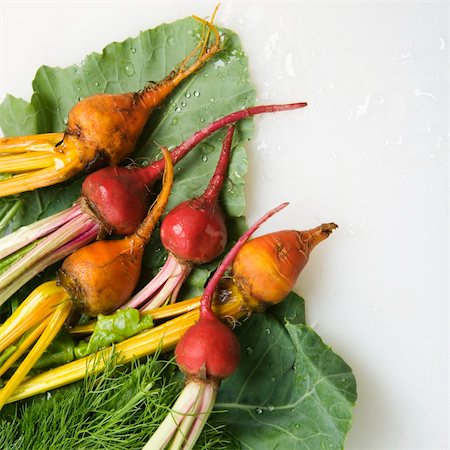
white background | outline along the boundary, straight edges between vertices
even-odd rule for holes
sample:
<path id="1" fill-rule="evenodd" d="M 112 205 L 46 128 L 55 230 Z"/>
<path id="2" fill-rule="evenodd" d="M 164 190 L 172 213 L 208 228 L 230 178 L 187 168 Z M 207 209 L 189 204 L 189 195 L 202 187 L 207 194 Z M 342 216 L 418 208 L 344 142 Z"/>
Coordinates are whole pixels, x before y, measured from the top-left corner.
<path id="1" fill-rule="evenodd" d="M 354 411 L 354 422 L 345 449 L 447 449 L 448 353 L 447 262 L 448 26 L 448 6 L 446 2 L 223 2 L 216 22 L 239 33 L 250 60 L 251 75 L 258 90 L 258 103 L 308 100 L 307 110 L 257 118 L 255 138 L 248 146 L 250 169 L 247 179 L 248 217 L 251 222 L 280 201 L 290 200 L 291 206 L 268 223 L 262 232 L 283 228 L 309 228 L 323 221 L 336 221 L 341 228 L 314 252 L 310 263 L 298 282 L 297 289 L 307 300 L 308 323 L 353 367 L 357 378 L 359 398 Z M 139 31 L 195 13 L 203 17 L 212 13 L 213 2 L 70 2 L 38 3 L 4 2 L 0 4 L 0 100 L 7 92 L 29 100 L 34 73 L 41 64 L 64 66 L 80 62 L 87 53 L 101 50 L 107 43 L 137 35 Z"/>

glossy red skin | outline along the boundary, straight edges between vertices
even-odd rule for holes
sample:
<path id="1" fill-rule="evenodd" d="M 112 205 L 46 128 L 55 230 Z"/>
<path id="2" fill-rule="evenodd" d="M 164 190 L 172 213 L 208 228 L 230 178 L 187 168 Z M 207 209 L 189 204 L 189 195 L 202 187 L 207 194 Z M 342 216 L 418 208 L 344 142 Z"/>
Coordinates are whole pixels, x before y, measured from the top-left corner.
<path id="1" fill-rule="evenodd" d="M 113 232 L 118 234 L 129 235 L 134 232 L 147 214 L 149 205 L 149 187 L 139 179 L 140 175 L 139 170 L 135 170 L 122 167 L 108 167 L 91 174 L 84 181 L 82 187 L 82 196 L 87 200 L 89 205 L 108 232 Z"/>
<path id="2" fill-rule="evenodd" d="M 210 318 L 200 318 L 198 322 L 187 331 L 180 340 L 175 349 L 175 355 L 176 361 L 182 371 L 186 374 L 196 377 L 222 379 L 231 375 L 236 369 L 239 363 L 240 357 L 240 347 L 239 342 L 233 331 L 227 326 L 222 323 L 219 319 L 214 317 Z"/>
<path id="3" fill-rule="evenodd" d="M 201 202 L 197 200 L 184 202 L 171 210 L 162 223 L 161 228 L 161 241 L 165 248 L 179 258 L 185 261 L 195 264 L 202 264 L 213 260 L 222 253 L 226 245 L 227 237 L 224 215 L 220 207 L 216 204 L 212 205 L 208 203 Z"/>

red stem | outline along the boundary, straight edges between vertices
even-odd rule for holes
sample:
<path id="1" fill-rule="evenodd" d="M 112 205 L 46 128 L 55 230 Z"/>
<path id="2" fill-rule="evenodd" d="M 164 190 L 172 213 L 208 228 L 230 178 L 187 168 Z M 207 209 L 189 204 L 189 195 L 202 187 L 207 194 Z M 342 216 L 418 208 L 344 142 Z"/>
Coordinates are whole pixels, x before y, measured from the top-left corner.
<path id="1" fill-rule="evenodd" d="M 232 125 L 228 128 L 226 136 L 223 142 L 222 148 L 216 168 L 214 173 L 210 181 L 201 198 L 207 202 L 211 203 L 215 203 L 222 187 L 224 181 L 227 175 L 229 161 L 230 157 L 232 141 L 235 129 L 235 125 Z"/>
<path id="2" fill-rule="evenodd" d="M 172 161 L 174 165 L 180 161 L 188 152 L 203 140 L 219 129 L 243 119 L 256 115 L 271 112 L 276 112 L 297 109 L 307 106 L 307 102 L 297 102 L 299 103 L 270 105 L 261 105 L 244 109 L 239 111 L 234 112 L 215 121 L 195 133 L 181 144 L 171 151 L 171 155 Z M 143 168 L 137 169 L 140 173 L 141 180 L 147 185 L 159 179 L 164 169 L 164 159 L 162 158 Z"/>
<path id="3" fill-rule="evenodd" d="M 271 217 L 278 212 L 288 206 L 288 203 L 286 202 L 269 211 L 263 216 L 243 234 L 227 254 L 222 261 L 206 286 L 200 302 L 200 318 L 209 318 L 214 316 L 211 306 L 212 298 L 217 285 L 227 269 L 231 264 L 242 247 L 245 243 L 258 228 Z"/>

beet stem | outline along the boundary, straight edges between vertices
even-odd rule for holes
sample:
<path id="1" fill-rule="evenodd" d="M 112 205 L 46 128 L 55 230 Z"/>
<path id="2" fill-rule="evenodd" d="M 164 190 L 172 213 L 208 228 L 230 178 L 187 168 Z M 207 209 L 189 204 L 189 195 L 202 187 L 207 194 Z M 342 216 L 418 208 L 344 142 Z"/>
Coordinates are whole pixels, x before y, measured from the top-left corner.
<path id="1" fill-rule="evenodd" d="M 217 389 L 213 385 L 208 383 L 205 387 L 205 391 L 203 395 L 203 400 L 199 412 L 188 436 L 183 450 L 189 450 L 193 448 L 199 437 L 201 432 L 205 425 L 214 406 L 217 394 Z"/>
<path id="2" fill-rule="evenodd" d="M 71 207 L 61 212 L 29 225 L 21 227 L 14 232 L 0 239 L 0 259 L 5 257 L 24 247 L 33 241 L 48 234 L 66 223 L 70 220 L 82 214 L 79 203 L 77 202 Z"/>
<path id="3" fill-rule="evenodd" d="M 163 450 L 173 437 L 185 415 L 190 413 L 198 398 L 201 393 L 203 384 L 202 382 L 187 383 L 169 413 L 147 443 L 142 450 Z"/>
<path id="4" fill-rule="evenodd" d="M 226 126 L 234 123 L 240 120 L 251 117 L 255 115 L 271 112 L 278 112 L 302 108 L 307 106 L 307 102 L 300 102 L 296 103 L 288 104 L 261 105 L 244 109 L 239 111 L 236 111 L 213 122 L 195 133 L 181 144 L 171 151 L 171 158 L 174 165 L 176 164 L 193 148 L 216 131 Z M 141 171 L 141 175 L 144 183 L 149 184 L 153 182 L 160 177 L 165 165 L 164 159 L 161 158 L 143 169 L 134 169 Z"/>
<path id="5" fill-rule="evenodd" d="M 125 304 L 120 309 L 130 308 L 139 308 L 145 300 L 154 295 L 160 288 L 169 278 L 173 273 L 178 263 L 177 259 L 172 255 L 170 253 L 164 265 L 154 278 L 141 290 L 135 295 Z"/>
<path id="6" fill-rule="evenodd" d="M 205 318 L 214 316 L 211 306 L 212 298 L 217 285 L 223 276 L 229 266 L 235 258 L 237 254 L 244 244 L 259 227 L 271 217 L 278 212 L 288 206 L 288 202 L 286 202 L 269 211 L 263 216 L 242 235 L 224 258 L 212 277 L 211 278 L 206 286 L 201 300 L 200 311 L 200 316 Z"/>
<path id="7" fill-rule="evenodd" d="M 63 245 L 53 252 L 45 256 L 34 264 L 27 270 L 19 275 L 0 292 L 0 305 L 4 303 L 8 298 L 35 276 L 37 275 L 50 265 L 64 258 L 76 250 L 92 242 L 97 236 L 99 229 L 98 224 L 94 222 L 83 231 L 84 227 L 80 232 L 80 235 L 68 243 Z"/>
<path id="8" fill-rule="evenodd" d="M 69 316 L 71 309 L 71 303 L 63 300 L 55 309 L 52 313 L 49 323 L 33 347 L 11 377 L 0 391 L 0 411 L 7 401 L 11 394 L 23 380 L 42 354 L 48 347 L 56 336 Z"/>
<path id="9" fill-rule="evenodd" d="M 224 181 L 227 175 L 233 137 L 235 129 L 235 125 L 232 125 L 228 128 L 226 136 L 223 142 L 222 148 L 215 171 L 206 189 L 200 198 L 202 198 L 209 203 L 214 203 L 216 202 Z"/>
<path id="10" fill-rule="evenodd" d="M 174 295 L 178 293 L 180 287 L 180 283 L 182 283 L 190 272 L 190 267 L 184 266 L 180 263 L 177 263 L 168 279 L 164 284 L 161 290 L 140 310 L 143 311 L 153 309 L 166 304 L 169 299 Z"/>
<path id="11" fill-rule="evenodd" d="M 0 276 L 0 288 L 4 288 L 18 276 L 31 268 L 33 264 L 40 260 L 41 258 L 57 249 L 61 246 L 70 241 L 86 229 L 86 226 L 90 226 L 94 221 L 89 215 L 83 213 L 65 224 L 57 230 L 43 238 L 38 244 Z"/>

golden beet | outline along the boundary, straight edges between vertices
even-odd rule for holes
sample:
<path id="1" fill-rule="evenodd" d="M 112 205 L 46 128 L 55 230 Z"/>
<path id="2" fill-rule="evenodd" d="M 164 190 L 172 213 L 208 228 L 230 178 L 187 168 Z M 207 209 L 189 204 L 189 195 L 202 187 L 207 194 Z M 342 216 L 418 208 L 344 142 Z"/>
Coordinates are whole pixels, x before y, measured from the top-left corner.
<path id="1" fill-rule="evenodd" d="M 327 237 L 337 226 L 331 223 L 322 225 L 311 230 L 303 231 L 287 230 L 271 233 L 248 241 L 239 252 L 233 264 L 233 281 L 250 305 L 255 309 L 262 309 L 265 305 L 279 303 L 292 289 L 300 273 L 307 263 L 310 252 L 317 244 Z"/>

